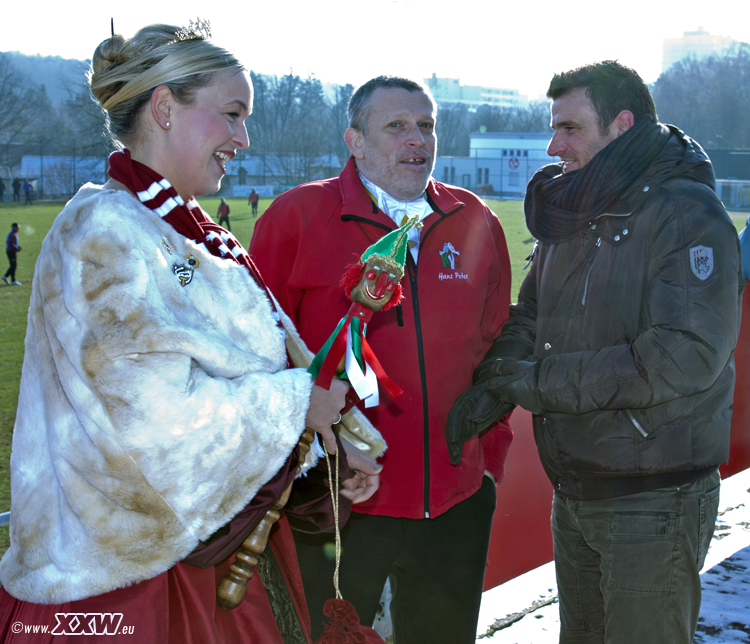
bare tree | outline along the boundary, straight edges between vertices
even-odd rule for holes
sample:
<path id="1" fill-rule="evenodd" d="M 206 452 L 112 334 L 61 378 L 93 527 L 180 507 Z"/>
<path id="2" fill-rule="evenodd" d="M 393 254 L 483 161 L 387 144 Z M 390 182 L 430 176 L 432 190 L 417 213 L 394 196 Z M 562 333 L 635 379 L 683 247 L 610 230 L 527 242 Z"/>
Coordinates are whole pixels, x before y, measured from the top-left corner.
<path id="1" fill-rule="evenodd" d="M 330 107 L 326 100 L 320 81 L 314 78 L 303 79 L 290 73 L 282 77 L 270 77 L 254 74 L 252 78 L 255 91 L 253 112 L 247 123 L 250 135 L 250 154 L 262 155 L 268 174 L 285 183 L 296 184 L 312 179 L 320 165 L 321 156 L 336 152 L 330 140 Z"/>
<path id="2" fill-rule="evenodd" d="M 69 154 L 77 156 L 106 157 L 115 147 L 106 133 L 105 114 L 90 94 L 86 75 L 90 64 L 86 61 L 81 63 L 80 69 L 75 81 L 65 83 L 66 100 L 59 110 L 59 124 L 62 129 L 61 135 L 64 139 L 64 145 Z"/>
<path id="3" fill-rule="evenodd" d="M 750 148 L 750 122 L 747 117 L 747 107 L 750 103 L 750 46 L 742 44 L 723 55 L 715 55 L 700 59 L 693 57 L 679 61 L 659 77 L 651 88 L 659 116 L 661 121 L 674 124 L 708 148 Z"/>
<path id="4" fill-rule="evenodd" d="M 341 167 L 345 164 L 351 154 L 343 138 L 344 133 L 348 126 L 348 116 L 347 109 L 349 100 L 354 90 L 354 86 L 350 84 L 346 84 L 342 86 L 338 85 L 334 87 L 334 95 L 329 104 L 329 119 L 328 130 L 326 137 L 331 153 L 335 155 Z"/>
<path id="5" fill-rule="evenodd" d="M 27 139 L 36 128 L 42 127 L 49 117 L 51 112 L 51 107 L 44 88 L 33 85 L 15 70 L 11 57 L 6 54 L 0 53 L 0 142 L 5 148 L 5 164 L 9 164 L 9 146 Z"/>
<path id="6" fill-rule="evenodd" d="M 546 132 L 549 130 L 550 118 L 550 106 L 548 101 L 544 100 L 531 101 L 523 108 L 515 110 L 514 116 L 513 129 L 509 131 L 520 132 Z"/>
<path id="7" fill-rule="evenodd" d="M 438 153 L 444 156 L 469 156 L 469 129 L 470 123 L 468 105 L 460 103 L 445 103 L 438 106 L 436 125 L 436 131 L 438 139 Z"/>

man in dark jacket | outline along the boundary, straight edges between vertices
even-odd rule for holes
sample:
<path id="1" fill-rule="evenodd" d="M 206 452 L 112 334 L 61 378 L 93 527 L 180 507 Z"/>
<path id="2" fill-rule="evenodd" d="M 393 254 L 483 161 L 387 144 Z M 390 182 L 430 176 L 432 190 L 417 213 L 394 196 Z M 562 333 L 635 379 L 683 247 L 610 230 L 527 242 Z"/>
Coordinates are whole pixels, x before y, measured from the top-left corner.
<path id="1" fill-rule="evenodd" d="M 715 193 L 712 165 L 699 145 L 676 128 L 658 123 L 652 98 L 637 73 L 613 61 L 606 61 L 554 76 L 549 89 L 553 135 L 547 152 L 563 161 L 540 169 L 529 182 L 525 202 L 526 224 L 538 241 L 531 268 L 504 328 L 474 375 L 474 387 L 458 398 L 448 420 L 447 435 L 453 461 L 460 462 L 462 442 L 517 405 L 531 411 L 540 459 L 555 489 L 551 522 L 560 602 L 561 643 L 692 643 L 700 605 L 700 571 L 713 533 L 719 494 L 718 466 L 728 458 L 734 379 L 733 350 L 738 336 L 742 287 L 738 234 Z"/>
<path id="2" fill-rule="evenodd" d="M 370 245 L 401 224 L 404 216 L 419 217 L 424 227 L 410 231 L 401 305 L 374 315 L 367 327 L 367 339 L 384 370 L 405 393 L 395 399 L 381 392 L 379 405 L 364 410 L 388 443 L 378 490 L 372 498 L 356 505 L 342 533 L 341 592 L 353 604 L 364 624 L 372 624 L 386 578 L 391 580 L 394 635 L 399 644 L 470 644 L 474 642 L 497 485 L 502 478 L 504 461 L 512 435 L 506 422 L 466 442 L 463 463 L 452 466 L 444 438 L 446 420 L 454 399 L 471 384 L 471 377 L 507 318 L 510 294 L 510 267 L 505 239 L 499 220 L 482 201 L 468 191 L 436 182 L 431 176 L 436 155 L 435 102 L 423 86 L 407 79 L 377 76 L 352 94 L 345 140 L 352 155 L 339 177 L 298 186 L 277 198 L 257 222 L 250 249 L 264 279 L 311 349 L 318 351 L 351 305 L 339 283 L 347 265 L 355 261 Z M 333 596 L 333 566 L 317 536 L 295 535 L 315 640 L 321 628 L 323 602 Z"/>

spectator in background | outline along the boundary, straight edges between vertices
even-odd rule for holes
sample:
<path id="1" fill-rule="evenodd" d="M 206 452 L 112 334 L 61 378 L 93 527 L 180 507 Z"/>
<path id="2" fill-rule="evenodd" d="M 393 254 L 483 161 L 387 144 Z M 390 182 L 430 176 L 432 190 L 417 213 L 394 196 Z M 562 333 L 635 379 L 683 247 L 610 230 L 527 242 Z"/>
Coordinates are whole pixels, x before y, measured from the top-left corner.
<path id="1" fill-rule="evenodd" d="M 745 280 L 750 280 L 750 217 L 748 217 L 745 227 L 739 234 L 741 245 L 743 275 Z"/>
<path id="2" fill-rule="evenodd" d="M 250 193 L 248 202 L 252 207 L 252 218 L 256 217 L 258 213 L 258 204 L 259 196 L 255 189 L 253 188 Z"/>
<path id="3" fill-rule="evenodd" d="M 224 226 L 227 230 L 231 232 L 229 221 L 230 208 L 225 199 L 221 197 L 221 201 L 217 212 L 219 219 L 218 223 L 220 226 Z"/>
<path id="4" fill-rule="evenodd" d="M 0 202 L 4 201 L 5 184 L 4 180 L 0 177 Z"/>
<path id="5" fill-rule="evenodd" d="M 25 179 L 23 185 L 23 189 L 25 196 L 25 200 L 24 205 L 32 205 L 32 186 L 28 179 Z"/>
<path id="6" fill-rule="evenodd" d="M 3 276 L 2 279 L 7 284 L 20 285 L 22 284 L 15 279 L 15 274 L 17 263 L 16 257 L 17 253 L 21 251 L 21 247 L 18 243 L 18 235 L 19 227 L 18 223 L 13 223 L 10 231 L 6 239 L 6 252 L 9 262 L 9 268 Z"/>
<path id="7" fill-rule="evenodd" d="M 12 182 L 13 199 L 14 203 L 20 201 L 20 196 L 21 182 L 19 178 L 15 177 Z"/>

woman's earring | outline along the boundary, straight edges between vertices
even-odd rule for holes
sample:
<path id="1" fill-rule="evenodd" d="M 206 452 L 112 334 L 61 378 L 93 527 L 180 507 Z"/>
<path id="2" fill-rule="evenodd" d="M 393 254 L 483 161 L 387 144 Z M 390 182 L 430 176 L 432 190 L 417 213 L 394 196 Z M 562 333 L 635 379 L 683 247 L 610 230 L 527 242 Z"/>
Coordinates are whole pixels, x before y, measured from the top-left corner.
<path id="1" fill-rule="evenodd" d="M 165 125 L 168 129 L 171 125 L 170 122 L 167 121 L 165 124 Z"/>

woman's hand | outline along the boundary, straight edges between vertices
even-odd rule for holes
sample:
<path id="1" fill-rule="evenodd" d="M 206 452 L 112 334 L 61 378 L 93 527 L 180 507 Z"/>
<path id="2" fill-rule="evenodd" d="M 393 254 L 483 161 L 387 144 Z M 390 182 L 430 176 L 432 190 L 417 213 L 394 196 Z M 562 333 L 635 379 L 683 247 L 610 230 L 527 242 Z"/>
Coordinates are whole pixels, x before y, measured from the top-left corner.
<path id="1" fill-rule="evenodd" d="M 336 454 L 336 441 L 332 425 L 340 420 L 340 411 L 346 404 L 345 396 L 349 388 L 347 384 L 338 379 L 334 378 L 328 391 L 317 385 L 313 385 L 309 408 L 306 420 L 306 426 L 316 431 L 322 436 L 326 450 L 330 454 Z"/>
<path id="2" fill-rule="evenodd" d="M 342 439 L 345 454 L 349 466 L 356 474 L 352 477 L 341 481 L 340 495 L 350 500 L 355 504 L 368 500 L 377 490 L 379 486 L 379 472 L 383 469 L 381 465 L 371 456 Z"/>

